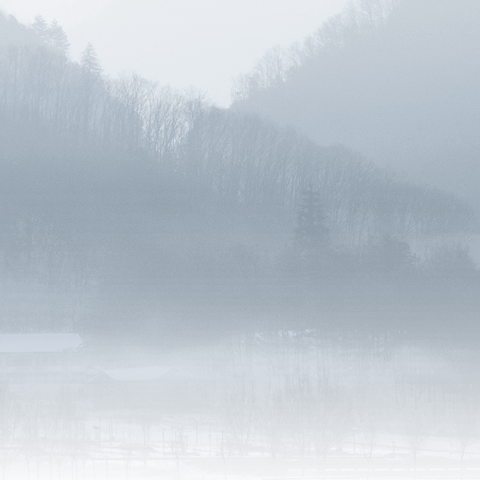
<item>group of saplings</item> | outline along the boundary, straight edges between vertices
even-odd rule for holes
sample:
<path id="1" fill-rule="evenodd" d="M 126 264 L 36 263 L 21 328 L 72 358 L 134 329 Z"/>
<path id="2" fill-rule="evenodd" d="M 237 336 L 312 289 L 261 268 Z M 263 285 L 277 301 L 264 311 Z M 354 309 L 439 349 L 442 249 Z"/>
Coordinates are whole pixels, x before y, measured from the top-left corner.
<path id="1" fill-rule="evenodd" d="M 242 378 L 237 384 L 225 389 L 220 410 L 220 414 L 224 430 L 224 444 L 223 449 L 228 448 L 229 453 L 237 453 L 242 461 L 247 453 L 252 442 L 260 440 L 275 464 L 279 455 L 295 452 L 299 455 L 303 472 L 305 468 L 305 456 L 313 447 L 317 460 L 318 469 L 325 465 L 328 455 L 335 447 L 341 449 L 343 443 L 354 425 L 352 403 L 345 389 L 331 381 L 328 375 L 322 373 L 314 377 L 304 373 L 297 372 L 284 378 L 280 385 L 266 387 L 261 397 L 256 393 L 255 382 Z"/>
<path id="2" fill-rule="evenodd" d="M 303 475 L 306 462 L 305 456 L 313 451 L 316 458 L 317 470 L 324 473 L 328 455 L 333 452 L 341 452 L 343 444 L 357 432 L 356 453 L 367 463 L 369 471 L 375 459 L 375 451 L 381 444 L 381 438 L 387 435 L 386 426 L 379 416 L 376 408 L 371 408 L 368 417 L 360 424 L 356 419 L 354 398 L 349 390 L 337 384 L 325 373 L 313 375 L 297 371 L 284 377 L 276 386 L 269 385 L 260 389 L 253 380 L 243 377 L 225 388 L 219 411 L 223 430 L 220 450 L 224 465 L 229 455 L 237 455 L 242 463 L 254 443 L 262 445 L 275 465 L 279 456 L 299 457 Z M 415 473 L 419 454 L 428 447 L 433 431 L 426 418 L 418 410 L 409 412 L 397 412 L 397 425 L 394 438 L 399 442 L 388 441 L 388 445 L 396 444 L 409 454 Z M 477 442 L 480 438 L 473 410 L 467 406 L 460 406 L 452 416 L 449 435 L 455 446 L 455 452 L 463 464 L 467 448 Z"/>
<path id="3" fill-rule="evenodd" d="M 10 389 L 7 381 L 3 380 L 0 383 L 0 466 L 2 470 L 2 480 L 6 478 L 6 470 L 17 458 L 23 458 L 27 468 L 29 480 L 33 469 L 38 479 L 40 475 L 40 467 L 44 464 L 48 464 L 51 479 L 56 467 L 60 480 L 62 467 L 70 460 L 70 464 L 73 478 L 74 472 L 78 479 L 79 462 L 84 470 L 87 457 L 86 450 L 90 440 L 85 424 L 78 414 L 73 398 L 68 391 L 62 389 L 53 401 L 41 401 L 35 398 L 22 401 Z"/>

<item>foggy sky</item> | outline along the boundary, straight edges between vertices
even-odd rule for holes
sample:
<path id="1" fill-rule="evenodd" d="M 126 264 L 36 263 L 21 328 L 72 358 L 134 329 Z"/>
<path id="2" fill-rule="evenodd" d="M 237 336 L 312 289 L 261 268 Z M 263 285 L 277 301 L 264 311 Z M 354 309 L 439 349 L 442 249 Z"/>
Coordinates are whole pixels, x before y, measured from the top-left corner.
<path id="1" fill-rule="evenodd" d="M 149 79 L 178 88 L 185 88 L 192 86 L 205 92 L 210 99 L 223 106 L 229 104 L 231 78 L 249 70 L 258 58 L 275 45 L 287 46 L 312 33 L 330 16 L 340 11 L 348 0 L 244 0 L 240 2 L 231 0 L 138 0 L 134 2 L 122 0 L 48 0 L 40 2 L 33 0 L 2 0 L 0 8 L 16 16 L 18 20 L 27 24 L 32 23 L 35 15 L 42 14 L 49 23 L 55 18 L 64 28 L 72 44 L 71 51 L 73 59 L 77 58 L 88 42 L 92 42 L 100 57 L 106 73 L 114 75 L 123 70 L 134 70 Z"/>

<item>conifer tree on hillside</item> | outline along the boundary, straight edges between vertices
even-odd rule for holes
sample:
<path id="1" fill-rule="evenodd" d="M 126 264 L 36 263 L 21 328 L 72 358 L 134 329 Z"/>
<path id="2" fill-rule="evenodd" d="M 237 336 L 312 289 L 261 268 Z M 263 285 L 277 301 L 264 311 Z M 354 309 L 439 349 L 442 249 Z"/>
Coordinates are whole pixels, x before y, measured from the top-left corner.
<path id="1" fill-rule="evenodd" d="M 94 115 L 96 99 L 101 94 L 101 90 L 102 70 L 100 62 L 95 50 L 91 43 L 89 43 L 81 55 L 80 64 L 82 74 L 81 77 L 81 86 L 80 96 L 82 100 L 81 104 L 83 111 L 83 129 L 84 133 L 87 133 L 90 121 Z"/>
<path id="2" fill-rule="evenodd" d="M 87 46 L 81 55 L 81 66 L 84 72 L 90 75 L 99 76 L 102 72 L 102 68 L 97 54 L 92 44 L 88 42 Z"/>
<path id="3" fill-rule="evenodd" d="M 297 217 L 296 221 L 297 225 L 295 232 L 296 236 L 296 242 L 303 252 L 317 252 L 326 249 L 329 244 L 329 231 L 326 225 L 326 221 L 320 201 L 318 192 L 314 190 L 312 184 L 302 194 L 302 199 L 297 212 Z"/>
<path id="4" fill-rule="evenodd" d="M 58 24 L 57 20 L 53 20 L 50 26 L 41 15 L 37 15 L 32 26 L 33 29 L 45 44 L 55 48 L 67 54 L 70 46 L 67 35 L 65 33 L 62 26 Z"/>
<path id="5" fill-rule="evenodd" d="M 43 16 L 39 15 L 37 15 L 33 24 L 32 23 L 32 27 L 40 38 L 46 43 L 48 43 L 49 39 L 49 27 L 46 21 Z"/>
<path id="6" fill-rule="evenodd" d="M 332 260 L 330 247 L 329 230 L 326 225 L 326 220 L 318 193 L 311 184 L 307 189 L 302 192 L 300 203 L 297 209 L 295 235 L 290 254 L 286 258 L 286 266 L 288 271 L 302 281 L 307 283 L 316 282 L 323 278 L 331 272 Z"/>
<path id="7" fill-rule="evenodd" d="M 66 35 L 63 29 L 54 19 L 50 26 L 49 31 L 49 35 L 50 41 L 52 46 L 60 50 L 64 53 L 68 53 L 69 48 L 70 44 Z"/>

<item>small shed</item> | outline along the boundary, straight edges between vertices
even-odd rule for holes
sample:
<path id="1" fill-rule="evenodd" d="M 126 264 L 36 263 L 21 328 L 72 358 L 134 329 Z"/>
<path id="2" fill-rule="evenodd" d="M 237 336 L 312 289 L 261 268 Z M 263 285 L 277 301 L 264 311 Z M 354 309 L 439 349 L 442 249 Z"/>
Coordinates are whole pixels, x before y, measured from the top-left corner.
<path id="1" fill-rule="evenodd" d="M 169 366 L 151 366 L 147 367 L 126 368 L 101 371 L 87 382 L 87 391 L 96 409 L 102 410 L 119 409 L 143 409 L 148 408 L 166 411 L 177 411 L 188 410 L 194 402 L 194 378 L 181 368 Z"/>

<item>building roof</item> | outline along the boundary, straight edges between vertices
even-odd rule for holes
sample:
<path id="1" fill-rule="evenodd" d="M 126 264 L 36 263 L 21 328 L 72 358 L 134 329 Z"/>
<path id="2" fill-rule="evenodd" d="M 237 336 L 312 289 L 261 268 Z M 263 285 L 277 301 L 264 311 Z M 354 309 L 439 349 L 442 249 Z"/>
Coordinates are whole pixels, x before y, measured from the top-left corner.
<path id="1" fill-rule="evenodd" d="M 114 380 L 119 381 L 149 381 L 158 379 L 171 371 L 173 367 L 163 366 L 146 366 L 144 367 L 116 369 L 112 369 L 104 370 L 104 373 Z"/>
<path id="2" fill-rule="evenodd" d="M 65 333 L 46 333 L 44 334 L 0 334 L 0 353 L 56 353 L 71 349 L 76 350 L 84 343 L 79 334 Z"/>

